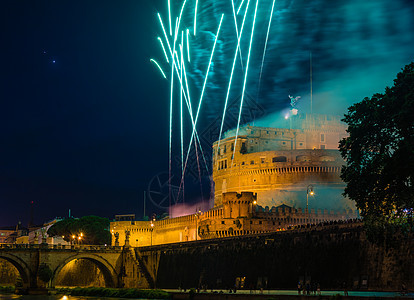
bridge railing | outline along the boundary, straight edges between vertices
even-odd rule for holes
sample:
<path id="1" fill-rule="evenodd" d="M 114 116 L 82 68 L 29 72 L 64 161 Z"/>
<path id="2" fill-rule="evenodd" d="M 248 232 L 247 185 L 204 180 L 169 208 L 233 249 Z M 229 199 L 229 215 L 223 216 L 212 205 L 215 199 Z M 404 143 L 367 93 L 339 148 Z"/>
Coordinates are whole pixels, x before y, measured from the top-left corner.
<path id="1" fill-rule="evenodd" d="M 72 245 L 50 244 L 0 244 L 0 249 L 44 249 L 65 250 L 69 250 L 80 251 L 78 250 L 87 251 L 122 251 L 123 247 L 122 246 L 100 245 Z"/>

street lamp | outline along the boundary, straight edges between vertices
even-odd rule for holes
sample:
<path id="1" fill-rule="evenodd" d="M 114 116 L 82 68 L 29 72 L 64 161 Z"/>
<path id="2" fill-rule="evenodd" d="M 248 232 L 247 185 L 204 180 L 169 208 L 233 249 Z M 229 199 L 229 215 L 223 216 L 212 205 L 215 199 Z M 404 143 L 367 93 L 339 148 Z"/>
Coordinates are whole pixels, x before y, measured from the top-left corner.
<path id="1" fill-rule="evenodd" d="M 151 238 L 151 247 L 152 245 L 152 237 L 154 226 L 154 224 L 152 220 L 150 225 L 151 227 L 150 226 Z"/>
<path id="2" fill-rule="evenodd" d="M 307 186 L 307 196 L 306 203 L 307 219 L 307 224 L 309 224 L 309 214 L 308 205 L 308 201 L 309 193 L 312 197 L 314 195 L 314 191 L 313 188 L 314 190 L 313 184 L 312 186 L 311 184 Z"/>
<path id="3" fill-rule="evenodd" d="M 195 231 L 196 240 L 197 242 L 198 236 L 198 221 L 200 214 L 201 216 L 201 211 L 199 208 L 198 213 L 197 211 L 195 215 L 196 219 L 196 233 Z"/>

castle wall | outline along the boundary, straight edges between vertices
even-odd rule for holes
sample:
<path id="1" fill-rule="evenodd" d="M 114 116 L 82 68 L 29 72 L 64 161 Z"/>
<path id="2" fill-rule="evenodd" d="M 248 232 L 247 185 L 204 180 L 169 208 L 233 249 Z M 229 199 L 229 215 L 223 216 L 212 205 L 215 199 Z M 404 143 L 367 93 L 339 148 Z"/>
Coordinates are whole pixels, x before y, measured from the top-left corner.
<path id="1" fill-rule="evenodd" d="M 269 209 L 263 209 L 257 205 L 257 195 L 251 192 L 240 193 L 230 192 L 223 195 L 223 206 L 198 214 L 156 221 L 121 221 L 111 222 L 110 229 L 113 234 L 112 245 L 116 245 L 115 233 L 119 234 L 118 245 L 125 245 L 126 232 L 129 231 L 129 246 L 138 247 L 199 240 L 261 233 L 286 230 L 292 227 L 310 223 L 319 223 L 327 221 L 342 220 L 358 217 L 356 211 L 348 210 L 337 211 L 319 210 L 312 209 L 308 211 L 285 206 Z"/>
<path id="2" fill-rule="evenodd" d="M 355 210 L 355 204 L 342 196 L 343 190 L 345 186 L 340 177 L 341 168 L 344 162 L 338 150 L 338 141 L 346 136 L 346 126 L 340 122 L 339 118 L 325 115 L 301 115 L 289 120 L 292 129 L 248 126 L 242 129 L 236 143 L 235 136 L 232 132 L 226 134 L 226 138 L 213 144 L 213 172 L 215 203 L 215 207 L 220 207 L 222 203 L 222 194 L 228 192 L 235 192 L 239 193 L 249 191 L 257 193 L 258 204 L 263 207 L 270 207 L 285 204 L 297 208 L 306 208 L 306 191 L 309 184 L 313 185 L 315 189 L 315 197 L 309 203 L 309 207 L 314 209 Z"/>
<path id="3" fill-rule="evenodd" d="M 334 225 L 318 226 L 308 229 L 304 229 L 261 235 L 222 239 L 220 243 L 204 242 L 144 249 L 140 251 L 147 256 L 155 250 L 161 255 L 159 263 L 157 285 L 162 288 L 171 288 L 184 287 L 189 288 L 207 285 L 209 289 L 227 289 L 234 286 L 238 277 L 245 277 L 244 288 L 285 289 L 295 289 L 299 280 L 306 280 L 320 284 L 322 291 L 342 289 L 345 282 L 349 290 L 400 290 L 403 283 L 411 291 L 414 287 L 414 258 L 412 251 L 414 244 L 413 236 L 399 237 L 400 246 L 395 248 L 383 244 L 378 245 L 367 242 L 362 223 L 351 222 Z"/>

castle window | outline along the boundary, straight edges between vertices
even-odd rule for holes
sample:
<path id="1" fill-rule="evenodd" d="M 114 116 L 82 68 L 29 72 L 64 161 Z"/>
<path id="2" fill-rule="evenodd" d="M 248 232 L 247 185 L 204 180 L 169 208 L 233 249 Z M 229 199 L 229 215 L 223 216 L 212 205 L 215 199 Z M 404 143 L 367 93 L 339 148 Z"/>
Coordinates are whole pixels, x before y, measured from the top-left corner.
<path id="1" fill-rule="evenodd" d="M 320 145 L 320 149 L 326 149 L 326 145 Z"/>
<path id="2" fill-rule="evenodd" d="M 225 224 L 225 221 L 221 221 L 221 224 Z"/>
<path id="3" fill-rule="evenodd" d="M 259 221 L 259 224 L 262 224 L 262 221 Z"/>
<path id="4" fill-rule="evenodd" d="M 321 156 L 319 160 L 322 161 L 335 161 L 335 158 L 331 156 Z"/>
<path id="5" fill-rule="evenodd" d="M 251 134 L 254 134 L 254 131 L 252 129 Z"/>
<path id="6" fill-rule="evenodd" d="M 250 224 L 253 224 L 253 221 L 250 221 Z"/>
<path id="7" fill-rule="evenodd" d="M 245 165 L 245 164 L 244 160 L 241 164 L 241 165 Z"/>
<path id="8" fill-rule="evenodd" d="M 247 151 L 246 144 L 247 143 L 243 142 L 241 148 L 240 147 L 240 152 L 241 154 L 245 154 Z"/>
<path id="9" fill-rule="evenodd" d="M 300 156 L 296 156 L 296 161 L 301 162 L 311 161 L 311 157 L 310 156 L 302 155 L 298 155 Z"/>
<path id="10" fill-rule="evenodd" d="M 261 163 L 265 163 L 265 158 L 262 157 L 261 159 Z"/>
<path id="11" fill-rule="evenodd" d="M 253 152 L 254 151 L 254 147 L 252 145 L 250 148 L 250 152 Z"/>
<path id="12" fill-rule="evenodd" d="M 225 160 L 224 163 L 224 168 L 227 168 L 227 160 Z"/>
<path id="13" fill-rule="evenodd" d="M 269 131 L 265 132 L 268 134 L 269 134 Z"/>
<path id="14" fill-rule="evenodd" d="M 273 163 L 278 162 L 287 162 L 287 160 L 286 156 L 276 156 L 278 157 L 273 157 L 272 160 Z"/>
<path id="15" fill-rule="evenodd" d="M 321 134 L 320 139 L 321 142 L 325 142 L 325 135 L 323 134 Z"/>
<path id="16" fill-rule="evenodd" d="M 300 146 L 303 146 L 303 143 L 299 143 Z"/>
<path id="17" fill-rule="evenodd" d="M 231 143 L 231 151 L 234 151 L 234 145 L 235 144 Z"/>
<path id="18" fill-rule="evenodd" d="M 252 165 L 254 165 L 254 160 L 253 160 L 249 163 Z"/>
<path id="19" fill-rule="evenodd" d="M 287 145 L 286 144 L 285 140 L 284 142 L 282 142 L 283 145 Z"/>
<path id="20" fill-rule="evenodd" d="M 226 153 L 227 148 L 225 144 L 224 146 L 223 153 Z"/>

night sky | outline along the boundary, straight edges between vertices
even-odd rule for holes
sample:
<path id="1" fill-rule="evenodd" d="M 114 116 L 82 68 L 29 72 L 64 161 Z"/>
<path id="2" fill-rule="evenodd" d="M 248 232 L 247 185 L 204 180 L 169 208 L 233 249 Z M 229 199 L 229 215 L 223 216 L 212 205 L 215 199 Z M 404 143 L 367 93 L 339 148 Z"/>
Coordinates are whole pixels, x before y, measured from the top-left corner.
<path id="1" fill-rule="evenodd" d="M 0 226 L 13 225 L 20 221 L 25 225 L 29 220 L 30 202 L 34 201 L 34 222 L 41 223 L 57 217 L 66 217 L 70 208 L 73 216 L 96 215 L 111 218 L 116 214 L 134 213 L 141 217 L 143 213 L 143 192 L 156 189 L 156 179 L 163 181 L 168 172 L 169 83 L 148 59 L 155 58 L 168 70 L 156 36 L 163 36 L 156 15 L 159 11 L 166 20 L 166 0 L 146 1 L 28 1 L 4 0 L 0 3 L 0 115 L 2 143 L 0 149 Z M 253 49 L 247 91 L 249 98 L 258 100 L 258 113 L 245 117 L 244 122 L 271 123 L 289 104 L 288 95 L 301 96 L 300 109 L 307 110 L 309 98 L 309 51 L 313 56 L 315 110 L 324 113 L 343 113 L 348 105 L 392 85 L 392 80 L 400 69 L 414 59 L 414 4 L 410 1 L 397 0 L 359 1 L 285 0 L 277 1 L 260 90 L 258 81 L 266 30 L 270 1 L 263 0 L 259 11 L 258 28 Z M 194 95 L 199 89 L 221 13 L 226 14 L 206 94 L 199 130 L 204 133 L 207 155 L 210 133 L 217 129 L 216 119 L 222 112 L 234 45 L 234 21 L 227 1 L 200 0 L 199 35 L 192 42 L 192 63 L 189 75 Z M 189 177 L 186 202 L 200 201 L 201 193 L 195 187 L 198 181 Z M 210 186 L 208 172 L 203 171 L 203 198 L 208 198 Z M 147 200 L 147 215 L 153 212 L 160 214 L 165 203 L 156 205 Z M 241 85 L 239 81 L 234 84 L 231 101 L 240 96 Z M 175 153 L 173 159 L 174 176 L 179 167 Z M 183 20 L 190 29 L 191 17 L 186 14 Z M 246 63 L 246 50 L 242 56 Z M 227 128 L 235 126 L 229 121 Z"/>

